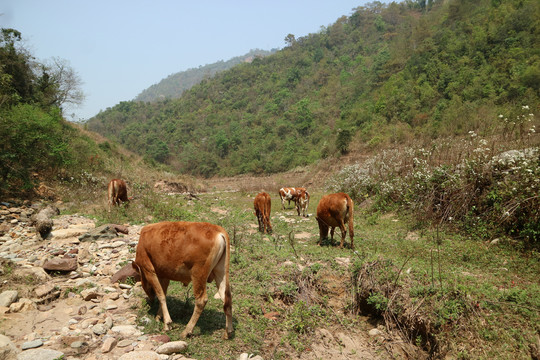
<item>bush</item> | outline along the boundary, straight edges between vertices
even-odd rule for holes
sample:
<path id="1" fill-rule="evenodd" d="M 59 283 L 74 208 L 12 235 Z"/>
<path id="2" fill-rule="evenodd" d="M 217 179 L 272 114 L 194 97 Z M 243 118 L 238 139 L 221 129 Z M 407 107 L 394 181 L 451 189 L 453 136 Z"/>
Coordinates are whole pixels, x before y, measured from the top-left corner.
<path id="1" fill-rule="evenodd" d="M 540 242 L 540 198 L 538 194 L 540 186 L 540 148 L 536 146 L 496 153 L 488 146 L 488 142 L 471 130 L 467 138 L 450 142 L 439 141 L 433 144 L 430 149 L 409 147 L 404 149 L 384 151 L 365 161 L 362 165 L 356 164 L 346 167 L 326 183 L 331 190 L 346 192 L 356 201 L 361 201 L 368 197 L 373 198 L 375 209 L 387 209 L 392 206 L 398 206 L 412 211 L 419 220 L 435 223 L 451 221 L 459 226 L 471 236 L 484 239 L 504 233 L 522 240 L 529 246 L 538 246 Z"/>
<path id="2" fill-rule="evenodd" d="M 0 137 L 2 141 L 0 145 L 0 193 L 32 189 L 36 180 L 32 175 L 37 171 L 51 170 L 69 163 L 70 157 L 67 138 L 65 134 L 67 126 L 62 119 L 59 108 L 46 112 L 35 106 L 23 104 L 6 109 L 0 113 Z"/>

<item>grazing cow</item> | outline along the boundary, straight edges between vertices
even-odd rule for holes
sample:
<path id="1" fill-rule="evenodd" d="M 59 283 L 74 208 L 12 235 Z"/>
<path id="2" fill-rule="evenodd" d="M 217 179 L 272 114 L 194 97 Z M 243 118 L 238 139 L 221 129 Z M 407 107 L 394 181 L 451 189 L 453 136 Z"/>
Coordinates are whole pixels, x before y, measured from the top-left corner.
<path id="1" fill-rule="evenodd" d="M 225 338 L 229 338 L 233 331 L 232 318 L 232 298 L 229 281 L 230 240 L 226 230 L 217 225 L 201 222 L 161 222 L 143 227 L 141 231 L 133 267 L 140 273 L 142 286 L 151 301 L 157 296 L 160 306 L 157 317 L 162 317 L 164 322 L 164 330 L 168 330 L 172 321 L 167 308 L 166 299 L 167 290 L 170 280 L 180 281 L 186 286 L 192 281 L 195 300 L 195 307 L 191 318 L 180 337 L 185 338 L 191 334 L 208 300 L 206 283 L 215 280 L 218 290 L 215 297 L 223 300 L 226 319 L 226 327 Z"/>
<path id="2" fill-rule="evenodd" d="M 299 217 L 301 212 L 302 212 L 302 216 L 307 217 L 309 217 L 307 213 L 310 197 L 309 193 L 307 192 L 308 191 L 303 189 L 298 191 L 297 190 L 298 194 L 295 200 L 295 203 L 298 214 Z"/>
<path id="3" fill-rule="evenodd" d="M 291 201 L 295 201 L 299 191 L 304 190 L 306 189 L 304 188 L 284 187 L 279 190 L 279 195 L 281 199 L 282 207 L 283 211 L 285 208 L 285 204 L 284 206 L 285 201 L 289 201 L 288 202 L 289 207 Z"/>
<path id="4" fill-rule="evenodd" d="M 108 197 L 109 213 L 111 210 L 111 206 L 119 206 L 121 202 L 125 202 L 126 204 L 130 201 L 127 195 L 127 187 L 125 181 L 120 179 L 114 179 L 109 182 L 108 187 Z"/>
<path id="5" fill-rule="evenodd" d="M 259 231 L 263 233 L 272 233 L 272 227 L 270 222 L 271 202 L 271 198 L 269 194 L 265 192 L 261 192 L 256 196 L 254 200 L 254 204 L 255 214 L 258 220 L 259 227 Z"/>
<path id="6" fill-rule="evenodd" d="M 332 242 L 334 233 L 335 227 L 339 227 L 342 234 L 340 248 L 344 247 L 343 246 L 347 231 L 344 224 L 348 223 L 349 227 L 349 233 L 351 244 L 351 249 L 354 249 L 354 245 L 353 240 L 354 236 L 353 227 L 353 201 L 347 194 L 343 193 L 327 194 L 320 201 L 316 209 L 318 223 L 320 231 L 320 238 L 318 244 L 319 246 L 322 239 L 328 237 L 328 229 L 331 228 L 331 236 Z"/>

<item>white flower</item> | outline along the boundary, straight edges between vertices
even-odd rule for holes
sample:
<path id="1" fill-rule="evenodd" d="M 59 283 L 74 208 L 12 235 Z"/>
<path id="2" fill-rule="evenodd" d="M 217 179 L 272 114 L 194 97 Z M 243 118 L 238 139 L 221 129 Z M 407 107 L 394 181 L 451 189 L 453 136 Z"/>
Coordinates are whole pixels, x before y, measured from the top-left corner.
<path id="1" fill-rule="evenodd" d="M 522 109 L 528 110 L 529 108 L 529 106 L 528 105 L 524 105 L 523 107 L 522 105 Z"/>

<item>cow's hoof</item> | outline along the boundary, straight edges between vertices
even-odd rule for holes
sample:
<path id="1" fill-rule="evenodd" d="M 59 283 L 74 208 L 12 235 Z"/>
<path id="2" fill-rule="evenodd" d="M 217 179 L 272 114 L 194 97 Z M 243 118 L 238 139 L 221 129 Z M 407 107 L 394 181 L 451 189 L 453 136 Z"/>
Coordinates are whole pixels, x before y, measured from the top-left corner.
<path id="1" fill-rule="evenodd" d="M 185 339 L 192 336 L 192 333 L 191 332 L 183 331 L 180 336 L 183 339 Z"/>
<path id="2" fill-rule="evenodd" d="M 225 329 L 225 331 L 222 338 L 225 340 L 228 340 L 232 338 L 234 333 L 235 332 L 227 332 Z"/>

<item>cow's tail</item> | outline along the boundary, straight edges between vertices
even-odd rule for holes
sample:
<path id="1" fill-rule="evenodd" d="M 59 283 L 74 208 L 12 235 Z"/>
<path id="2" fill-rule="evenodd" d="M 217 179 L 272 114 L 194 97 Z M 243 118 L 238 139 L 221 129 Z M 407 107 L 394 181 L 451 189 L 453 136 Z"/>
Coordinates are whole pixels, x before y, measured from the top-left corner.
<path id="1" fill-rule="evenodd" d="M 351 249 L 354 249 L 354 220 L 353 222 L 354 216 L 354 207 L 352 199 L 348 196 L 347 197 L 347 203 L 349 219 L 348 223 L 349 229 L 349 233 L 351 244 Z"/>
<path id="2" fill-rule="evenodd" d="M 111 210 L 113 198 L 113 189 L 114 185 L 113 182 L 110 182 L 108 185 L 108 211 L 110 212 Z"/>
<path id="3" fill-rule="evenodd" d="M 230 301 L 231 297 L 230 289 L 229 276 L 230 250 L 230 239 L 226 231 L 219 233 L 220 243 L 221 248 L 220 251 L 221 252 L 219 260 L 217 262 L 218 266 L 223 266 L 223 274 L 221 279 L 215 279 L 219 281 L 218 282 L 218 291 L 213 298 L 220 299 L 225 302 Z"/>
<path id="4" fill-rule="evenodd" d="M 224 271 L 223 272 L 221 281 L 219 281 L 218 292 L 215 296 L 215 298 L 221 298 L 224 304 L 223 308 L 226 318 L 226 332 L 224 338 L 227 339 L 230 337 L 233 332 L 232 315 L 232 295 L 230 287 L 229 278 L 230 249 L 230 239 L 226 231 L 224 231 L 218 234 L 221 240 L 221 246 L 225 248 L 221 255 L 218 266 L 223 266 Z M 223 260 L 226 264 L 220 264 Z"/>

